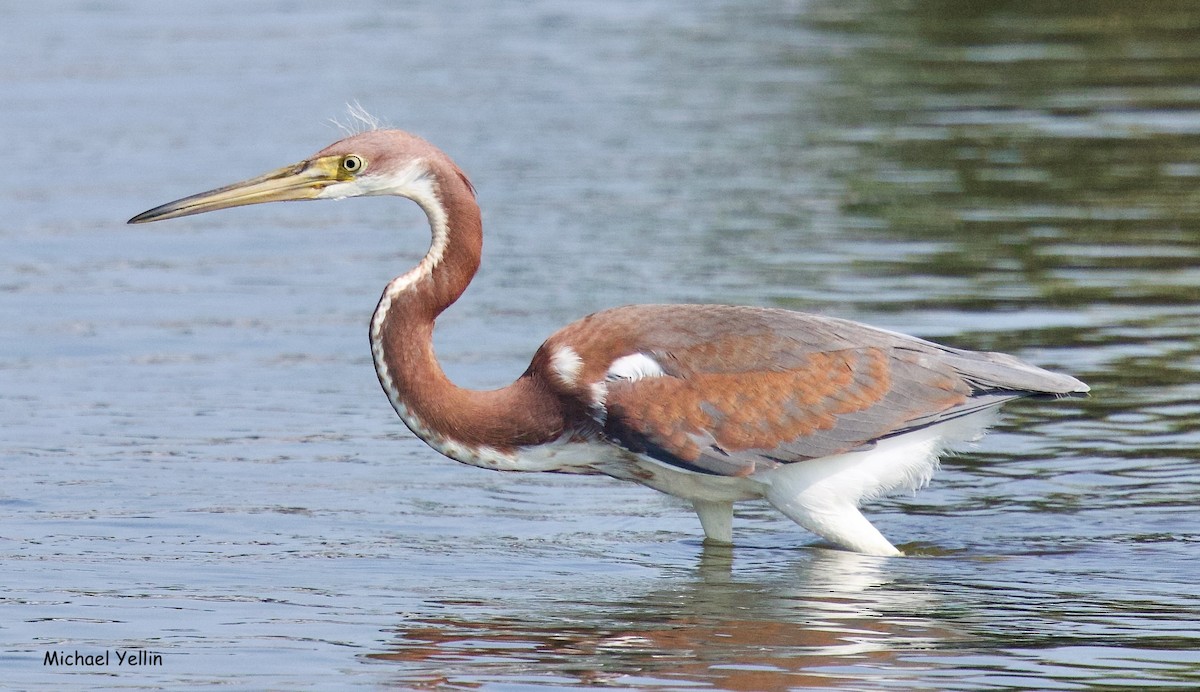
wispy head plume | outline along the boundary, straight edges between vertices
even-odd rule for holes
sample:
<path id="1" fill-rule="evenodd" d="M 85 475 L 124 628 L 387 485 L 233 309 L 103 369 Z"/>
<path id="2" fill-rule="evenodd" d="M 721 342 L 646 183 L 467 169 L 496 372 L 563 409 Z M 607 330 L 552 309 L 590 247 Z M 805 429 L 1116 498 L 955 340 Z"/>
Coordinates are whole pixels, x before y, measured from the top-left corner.
<path id="1" fill-rule="evenodd" d="M 369 113 L 358 101 L 354 101 L 347 104 L 347 118 L 345 122 L 337 118 L 331 118 L 329 121 L 349 136 L 375 130 L 383 129 L 387 126 L 381 119 Z"/>

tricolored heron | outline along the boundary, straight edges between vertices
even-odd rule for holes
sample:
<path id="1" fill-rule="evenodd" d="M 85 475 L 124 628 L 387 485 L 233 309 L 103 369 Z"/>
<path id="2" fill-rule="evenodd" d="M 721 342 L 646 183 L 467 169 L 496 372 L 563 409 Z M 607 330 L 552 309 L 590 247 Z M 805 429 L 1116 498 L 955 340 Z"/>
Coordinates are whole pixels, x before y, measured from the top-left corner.
<path id="1" fill-rule="evenodd" d="M 370 321 L 370 341 L 377 377 L 396 412 L 417 437 L 450 459 L 487 469 L 609 475 L 692 501 L 708 541 L 731 543 L 733 502 L 763 498 L 801 526 L 845 549 L 878 555 L 901 554 L 858 510 L 860 504 L 890 491 L 919 488 L 929 480 L 943 451 L 981 435 L 1002 403 L 1024 397 L 1079 395 L 1089 388 L 1076 378 L 1040 369 L 1003 354 L 962 350 L 845 320 L 777 309 L 715 305 L 632 305 L 598 312 L 562 328 L 539 347 L 526 371 L 510 386 L 485 392 L 460 388 L 447 379 L 435 356 L 431 339 L 436 318 L 462 294 L 480 265 L 482 222 L 471 182 L 447 155 L 422 139 L 402 131 L 378 129 L 346 137 L 305 160 L 252 179 L 171 202 L 133 217 L 133 224 L 264 202 L 391 195 L 409 198 L 424 210 L 432 230 L 431 248 L 417 266 L 389 282 Z"/>

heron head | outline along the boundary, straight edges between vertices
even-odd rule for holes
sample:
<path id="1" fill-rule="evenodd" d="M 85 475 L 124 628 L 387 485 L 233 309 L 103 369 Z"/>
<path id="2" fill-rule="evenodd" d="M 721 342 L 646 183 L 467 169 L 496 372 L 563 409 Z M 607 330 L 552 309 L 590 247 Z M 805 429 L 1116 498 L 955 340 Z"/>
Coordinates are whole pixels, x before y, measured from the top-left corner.
<path id="1" fill-rule="evenodd" d="M 416 200 L 424 205 L 433 195 L 432 168 L 436 162 L 453 164 L 437 149 L 420 138 L 399 130 L 371 130 L 342 139 L 302 161 L 241 182 L 193 195 L 153 208 L 130 219 L 128 223 L 142 223 L 185 216 L 239 206 L 281 201 L 342 198 L 373 195 L 397 195 Z"/>

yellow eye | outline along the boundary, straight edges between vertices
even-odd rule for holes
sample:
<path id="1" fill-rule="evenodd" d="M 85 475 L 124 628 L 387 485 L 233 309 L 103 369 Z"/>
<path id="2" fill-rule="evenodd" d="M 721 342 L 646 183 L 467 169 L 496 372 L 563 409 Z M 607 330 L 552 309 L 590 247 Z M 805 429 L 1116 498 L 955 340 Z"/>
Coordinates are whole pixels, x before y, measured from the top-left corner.
<path id="1" fill-rule="evenodd" d="M 347 155 L 342 160 L 341 166 L 345 172 L 355 174 L 360 172 L 365 167 L 365 163 L 359 156 L 353 155 Z"/>

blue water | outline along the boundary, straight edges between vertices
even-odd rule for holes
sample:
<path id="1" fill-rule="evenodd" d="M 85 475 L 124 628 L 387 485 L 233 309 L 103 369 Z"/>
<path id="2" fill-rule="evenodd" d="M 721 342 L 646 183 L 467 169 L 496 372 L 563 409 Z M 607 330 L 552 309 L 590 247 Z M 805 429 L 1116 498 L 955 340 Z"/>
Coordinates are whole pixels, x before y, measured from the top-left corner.
<path id="1" fill-rule="evenodd" d="M 0 677 L 13 689 L 179 688 L 318 689 L 361 687 L 712 689 L 1080 689 L 1200 685 L 1200 587 L 1195 576 L 1200 398 L 1200 88 L 1199 6 L 1164 0 L 1152 13 L 1121 3 L 962 6 L 935 2 L 569 3 L 177 3 L 132 0 L 7 7 L 0 35 L 0 126 L 8 135 L 0 195 Z M 439 323 L 436 345 L 450 375 L 466 387 L 497 387 L 516 377 L 545 335 L 589 311 L 630 302 L 726 302 L 822 311 L 973 348 L 1000 349 L 1090 382 L 1091 399 L 1018 404 L 974 453 L 946 460 L 931 488 L 871 505 L 871 520 L 917 558 L 880 560 L 831 550 L 763 505 L 739 508 L 732 551 L 707 547 L 686 504 L 615 480 L 494 474 L 445 461 L 412 437 L 390 410 L 371 369 L 365 326 L 382 285 L 420 259 L 429 235 L 415 206 L 390 199 L 255 207 L 132 228 L 123 221 L 148 207 L 299 160 L 333 140 L 351 102 L 446 149 L 478 187 L 487 235 L 483 267 L 470 291 Z M 52 653 L 160 652 L 161 666 L 44 666 Z"/>

